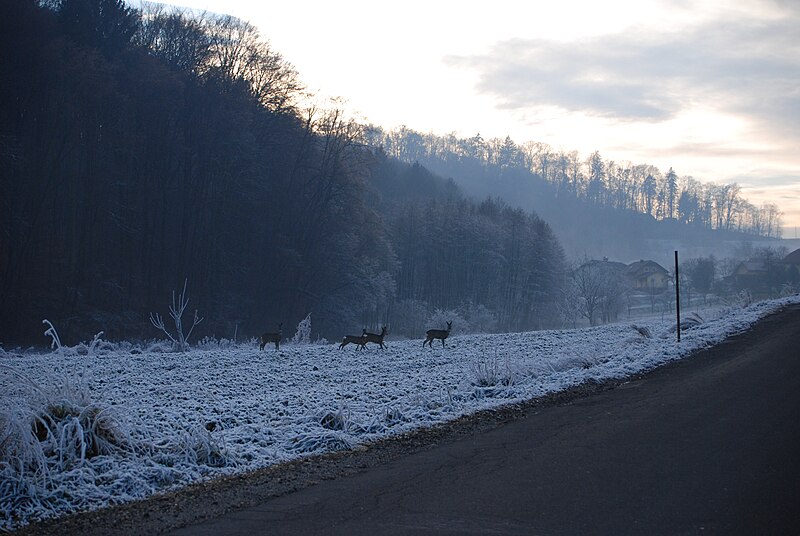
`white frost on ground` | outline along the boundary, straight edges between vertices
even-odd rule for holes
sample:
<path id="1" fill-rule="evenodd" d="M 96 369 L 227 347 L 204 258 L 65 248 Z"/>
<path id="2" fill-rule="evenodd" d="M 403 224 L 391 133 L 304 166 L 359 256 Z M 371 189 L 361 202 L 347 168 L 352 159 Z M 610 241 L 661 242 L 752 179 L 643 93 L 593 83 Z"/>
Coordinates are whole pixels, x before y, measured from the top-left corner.
<path id="1" fill-rule="evenodd" d="M 353 344 L 340 351 L 337 344 L 290 346 L 259 352 L 256 344 L 192 350 L 184 354 L 142 351 L 135 346 L 100 344 L 79 353 L 69 350 L 44 354 L 21 354 L 0 350 L 0 531 L 16 528 L 31 521 L 132 500 L 221 475 L 247 471 L 313 454 L 342 449 L 453 419 L 463 415 L 537 397 L 589 381 L 623 377 L 650 370 L 743 331 L 764 316 L 789 304 L 800 303 L 800 295 L 702 314 L 706 321 L 684 332 L 679 345 L 668 321 L 649 320 L 636 326 L 648 328 L 653 338 L 643 337 L 630 322 L 584 329 L 489 335 L 470 335 L 447 338 L 447 347 L 422 348 L 421 340 L 388 342 L 386 351 L 370 345 L 366 351 L 356 351 Z"/>

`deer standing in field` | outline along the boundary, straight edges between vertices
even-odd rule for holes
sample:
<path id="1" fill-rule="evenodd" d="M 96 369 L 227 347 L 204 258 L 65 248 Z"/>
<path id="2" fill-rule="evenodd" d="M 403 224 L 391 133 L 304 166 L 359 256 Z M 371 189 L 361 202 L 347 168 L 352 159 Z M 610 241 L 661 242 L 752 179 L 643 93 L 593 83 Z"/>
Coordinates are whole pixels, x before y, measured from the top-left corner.
<path id="1" fill-rule="evenodd" d="M 442 346 L 445 347 L 445 339 L 450 335 L 452 322 L 448 321 L 446 330 L 435 329 L 431 329 L 426 331 L 426 338 L 423 344 L 423 348 L 427 343 L 432 349 L 432 341 L 435 339 L 440 339 L 442 342 Z"/>
<path id="2" fill-rule="evenodd" d="M 344 348 L 347 344 L 352 343 L 356 344 L 356 349 L 359 350 L 365 348 L 367 340 L 365 335 L 363 334 L 359 336 L 349 335 L 344 336 L 343 340 L 339 347 L 340 350 Z"/>
<path id="3" fill-rule="evenodd" d="M 279 348 L 280 342 L 282 338 L 282 323 L 278 324 L 278 329 L 277 333 L 265 333 L 260 336 L 260 350 L 263 350 L 266 344 L 271 343 L 275 344 L 276 352 Z"/>
<path id="4" fill-rule="evenodd" d="M 366 338 L 366 342 L 370 342 L 374 343 L 379 344 L 381 349 L 386 349 L 383 341 L 387 331 L 387 327 L 383 326 L 380 334 L 368 333 L 364 328 L 362 335 Z"/>

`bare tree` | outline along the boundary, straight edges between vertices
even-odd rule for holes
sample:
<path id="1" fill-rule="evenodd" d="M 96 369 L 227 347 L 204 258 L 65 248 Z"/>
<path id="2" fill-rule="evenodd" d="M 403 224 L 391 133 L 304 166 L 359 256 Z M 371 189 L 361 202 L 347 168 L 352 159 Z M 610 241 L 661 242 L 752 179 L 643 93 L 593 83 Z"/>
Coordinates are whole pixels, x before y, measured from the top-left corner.
<path id="1" fill-rule="evenodd" d="M 619 263 L 612 263 L 606 260 L 591 260 L 584 263 L 572 271 L 572 283 L 575 287 L 569 295 L 578 299 L 580 315 L 589 320 L 591 326 L 595 324 L 598 313 L 604 323 L 614 320 L 624 304 L 624 300 L 628 290 L 622 279 Z"/>
<path id="2" fill-rule="evenodd" d="M 611 322 L 616 320 L 620 311 L 623 309 L 628 293 L 628 287 L 623 280 L 622 273 L 611 266 L 604 266 L 601 272 L 602 280 L 602 291 L 601 308 L 602 318 L 604 322 Z"/>
<path id="3" fill-rule="evenodd" d="M 249 84 L 252 95 L 268 110 L 278 112 L 292 110 L 293 99 L 302 89 L 296 70 L 278 53 L 272 50 L 268 42 L 261 37 L 257 28 L 248 22 L 227 15 L 209 18 L 208 31 L 210 38 L 210 63 L 228 80 L 244 80 Z"/>
<path id="4" fill-rule="evenodd" d="M 557 303 L 557 307 L 560 315 L 565 324 L 574 329 L 577 327 L 577 319 L 582 315 L 581 299 L 576 281 L 571 279 L 562 286 L 560 299 Z"/>
<path id="5" fill-rule="evenodd" d="M 692 288 L 703 295 L 705 303 L 707 295 L 711 290 L 715 278 L 717 267 L 716 268 L 717 260 L 712 256 L 705 258 L 698 258 L 687 260 L 681 269 L 682 273 L 685 273 L 688 277 Z"/>
<path id="6" fill-rule="evenodd" d="M 176 335 L 174 336 L 168 332 L 165 326 L 163 318 L 160 314 L 151 312 L 150 317 L 151 323 L 166 334 L 173 343 L 176 348 L 183 352 L 188 349 L 188 340 L 193 330 L 203 319 L 198 316 L 197 310 L 195 310 L 192 325 L 188 333 L 184 336 L 182 317 L 189 300 L 186 289 L 188 281 L 188 277 L 184 282 L 184 286 L 176 301 L 175 293 L 173 290 L 172 299 L 172 304 L 170 307 L 170 316 L 174 319 L 176 330 Z"/>
<path id="7" fill-rule="evenodd" d="M 589 320 L 591 326 L 595 324 L 595 313 L 599 310 L 602 299 L 602 288 L 603 284 L 601 271 L 596 266 L 597 261 L 590 261 L 576 268 L 572 273 L 572 277 L 580 304 L 579 307 L 580 314 Z"/>
<path id="8" fill-rule="evenodd" d="M 144 3 L 142 14 L 142 23 L 137 38 L 138 44 L 148 50 L 150 54 L 161 60 L 174 69 L 198 74 L 207 68 L 211 50 L 211 39 L 206 27 L 205 13 L 196 17 L 177 7 L 167 11 L 163 5 Z"/>

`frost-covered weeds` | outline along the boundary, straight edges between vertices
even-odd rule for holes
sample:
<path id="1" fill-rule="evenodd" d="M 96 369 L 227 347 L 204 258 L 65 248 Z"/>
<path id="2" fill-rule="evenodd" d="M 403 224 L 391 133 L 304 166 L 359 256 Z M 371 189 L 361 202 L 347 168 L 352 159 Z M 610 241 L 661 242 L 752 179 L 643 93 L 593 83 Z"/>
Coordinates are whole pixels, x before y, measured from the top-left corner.
<path id="1" fill-rule="evenodd" d="M 201 340 L 202 349 L 169 355 L 170 343 L 108 344 L 98 336 L 86 345 L 86 354 L 57 343 L 49 355 L 3 352 L 0 364 L 0 531 L 12 529 L 36 519 L 132 500 L 203 479 L 253 469 L 317 453 L 344 449 L 456 418 L 468 413 L 530 399 L 590 381 L 622 377 L 654 368 L 747 328 L 757 319 L 789 303 L 800 303 L 800 296 L 704 313 L 678 345 L 669 330 L 674 324 L 653 320 L 634 327 L 622 324 L 576 330 L 453 336 L 446 348 L 421 349 L 419 340 L 397 341 L 385 350 L 342 353 L 334 345 L 290 344 L 276 356 L 265 357 L 251 340 L 239 345 L 216 339 Z"/>
<path id="2" fill-rule="evenodd" d="M 59 351 L 63 348 L 57 331 L 53 325 L 49 320 L 45 319 L 42 322 L 50 327 L 43 333 L 46 337 L 48 336 L 52 338 L 51 349 Z"/>
<path id="3" fill-rule="evenodd" d="M 751 291 L 746 289 L 743 289 L 737 294 L 733 297 L 728 299 L 723 299 L 722 303 L 730 307 L 731 308 L 740 309 L 748 307 L 754 303 L 754 300 Z"/>
<path id="4" fill-rule="evenodd" d="M 692 312 L 682 320 L 680 326 L 682 330 L 690 329 L 698 326 L 704 323 L 705 321 L 701 315 L 696 312 Z"/>
<path id="5" fill-rule="evenodd" d="M 479 387 L 509 386 L 514 384 L 520 372 L 515 372 L 509 358 L 505 357 L 502 362 L 495 356 L 494 358 L 486 359 L 471 363 L 470 367 L 473 377 L 472 384 Z"/>
<path id="6" fill-rule="evenodd" d="M 87 479 L 92 475 L 91 460 L 101 457 L 124 457 L 132 452 L 132 442 L 126 429 L 117 418 L 116 408 L 100 405 L 93 400 L 87 383 L 85 370 L 78 377 L 64 376 L 55 383 L 43 386 L 12 367 L 0 364 L 0 374 L 16 379 L 0 399 L 2 406 L 0 413 L 0 511 L 7 518 L 29 514 L 33 511 L 48 513 L 62 510 L 66 499 L 53 492 L 61 489 L 64 480 Z M 91 503 L 87 498 L 75 497 L 77 505 L 85 506 Z"/>
<path id="7" fill-rule="evenodd" d="M 650 339 L 653 337 L 652 333 L 648 327 L 644 326 L 632 325 L 631 327 L 642 337 L 646 339 Z"/>
<path id="8" fill-rule="evenodd" d="M 0 530 L 5 530 L 28 518 L 45 517 L 147 495 L 181 480 L 187 481 L 186 467 L 224 467 L 235 465 L 228 456 L 223 437 L 200 425 L 188 426 L 181 422 L 175 424 L 175 433 L 155 442 L 146 427 L 134 428 L 118 404 L 97 401 L 97 391 L 91 388 L 92 378 L 86 367 L 79 372 L 73 371 L 62 376 L 44 376 L 50 383 L 38 383 L 12 366 L 0 364 L 0 383 L 3 387 L 0 406 Z M 123 471 L 125 466 L 135 466 L 138 475 L 132 478 Z M 53 357 L 63 355 L 64 345 L 56 347 Z M 179 465 L 184 467 L 178 471 L 171 468 Z"/>
<path id="9" fill-rule="evenodd" d="M 301 432 L 292 434 L 286 446 L 292 452 L 305 455 L 329 451 L 334 451 L 351 449 L 361 442 L 358 438 L 371 437 L 378 437 L 383 434 L 395 424 L 408 421 L 396 407 L 368 417 L 363 415 L 359 416 L 345 404 L 341 404 L 334 410 L 323 410 L 315 412 Z M 364 422 L 358 418 L 365 418 Z"/>
<path id="10" fill-rule="evenodd" d="M 310 344 L 311 330 L 311 312 L 303 320 L 299 322 L 296 332 L 292 339 L 289 340 L 289 343 L 295 345 L 306 345 Z"/>
<path id="11" fill-rule="evenodd" d="M 174 441 L 161 445 L 162 458 L 168 466 L 174 464 L 177 459 L 188 465 L 198 465 L 218 468 L 236 465 L 236 461 L 225 446 L 223 434 L 209 430 L 210 426 L 202 426 L 198 424 L 182 429 Z M 170 459 L 171 454 L 176 459 Z"/>
<path id="12" fill-rule="evenodd" d="M 236 342 L 225 338 L 218 339 L 212 336 L 207 336 L 200 340 L 199 340 L 196 346 L 198 349 L 205 350 L 232 349 L 238 346 Z M 254 338 L 249 341 L 250 346 L 258 344 L 255 338 Z"/>

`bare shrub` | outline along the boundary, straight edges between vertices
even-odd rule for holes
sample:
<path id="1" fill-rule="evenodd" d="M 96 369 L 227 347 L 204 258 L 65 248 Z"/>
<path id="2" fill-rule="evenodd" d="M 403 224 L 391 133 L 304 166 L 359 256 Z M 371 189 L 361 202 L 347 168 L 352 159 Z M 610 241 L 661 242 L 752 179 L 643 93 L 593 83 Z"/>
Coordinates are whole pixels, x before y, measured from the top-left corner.
<path id="1" fill-rule="evenodd" d="M 652 333 L 649 328 L 648 328 L 644 326 L 638 326 L 634 324 L 634 325 L 631 326 L 641 337 L 649 339 L 653 337 Z"/>
<path id="2" fill-rule="evenodd" d="M 170 315 L 175 323 L 176 335 L 174 336 L 168 332 L 165 326 L 163 318 L 160 314 L 151 312 L 150 317 L 151 323 L 158 329 L 165 333 L 172 342 L 175 348 L 180 351 L 184 352 L 189 348 L 188 340 L 192 332 L 197 325 L 203 321 L 203 318 L 198 316 L 197 310 L 195 310 L 191 328 L 188 333 L 184 335 L 183 322 L 183 315 L 188 304 L 189 299 L 186 289 L 189 279 L 185 279 L 183 289 L 176 302 L 175 292 L 173 290 L 172 299 L 172 304 L 169 309 Z"/>
<path id="3" fill-rule="evenodd" d="M 85 374 L 76 381 L 69 378 L 58 378 L 49 386 L 41 386 L 11 367 L 0 364 L 0 372 L 16 376 L 15 388 L 0 395 L 0 498 L 13 497 L 12 503 L 3 502 L 0 506 L 0 514 L 9 511 L 48 511 L 58 506 L 51 502 L 59 482 L 54 477 L 87 467 L 94 458 L 112 454 L 124 457 L 134 452 L 134 446 L 114 407 L 106 407 L 93 400 Z"/>
<path id="4" fill-rule="evenodd" d="M 291 442 L 290 449 L 300 453 L 307 454 L 325 451 L 336 451 L 351 450 L 355 445 L 353 441 L 344 433 L 340 431 L 329 431 L 322 433 L 301 433 L 294 437 Z"/>
<path id="5" fill-rule="evenodd" d="M 692 311 L 688 316 L 681 320 L 681 329 L 683 330 L 692 328 L 704 323 L 706 321 L 697 313 Z"/>
<path id="6" fill-rule="evenodd" d="M 311 330 L 311 312 L 304 319 L 299 322 L 296 332 L 292 339 L 289 340 L 289 344 L 298 345 L 306 345 L 310 344 Z"/>
<path id="7" fill-rule="evenodd" d="M 508 386 L 514 384 L 516 375 L 512 370 L 511 364 L 506 357 L 502 365 L 497 358 L 492 358 L 473 363 L 469 366 L 472 376 L 472 385 L 480 387 L 493 387 L 499 385 Z"/>

